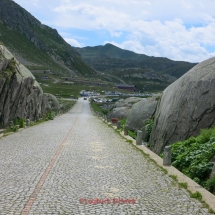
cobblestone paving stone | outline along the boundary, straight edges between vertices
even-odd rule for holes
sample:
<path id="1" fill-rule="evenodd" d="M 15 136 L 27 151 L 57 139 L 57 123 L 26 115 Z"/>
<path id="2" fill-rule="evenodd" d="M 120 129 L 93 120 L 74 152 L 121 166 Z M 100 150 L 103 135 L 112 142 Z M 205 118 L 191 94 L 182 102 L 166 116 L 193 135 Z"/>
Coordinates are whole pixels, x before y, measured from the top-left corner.
<path id="1" fill-rule="evenodd" d="M 79 117 L 63 147 L 54 165 L 30 210 L 29 215 L 44 215 L 48 214 L 59 215 L 89 215 L 93 214 L 110 215 L 188 215 L 209 214 L 205 208 L 197 200 L 189 198 L 189 193 L 185 190 L 178 187 L 173 180 L 162 172 L 156 165 L 117 134 L 109 127 L 99 119 L 91 114 L 89 107 L 88 101 L 79 100 L 78 104 L 68 113 L 59 117 L 54 120 L 29 128 L 0 140 L 0 215 L 16 214 L 20 214 L 41 177 L 64 138 L 74 123 L 76 118 Z M 78 202 L 81 198 L 89 200 L 92 199 L 108 199 L 112 202 L 108 204 L 86 204 Z M 124 203 L 119 204 L 113 203 L 113 198 L 130 199 L 136 199 L 136 204 Z"/>

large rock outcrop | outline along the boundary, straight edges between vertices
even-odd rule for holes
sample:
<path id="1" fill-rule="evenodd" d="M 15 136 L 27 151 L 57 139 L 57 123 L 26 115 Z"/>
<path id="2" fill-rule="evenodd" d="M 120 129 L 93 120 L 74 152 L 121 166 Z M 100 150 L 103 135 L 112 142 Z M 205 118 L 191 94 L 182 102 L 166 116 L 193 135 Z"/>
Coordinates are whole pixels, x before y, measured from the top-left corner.
<path id="1" fill-rule="evenodd" d="M 47 102 L 46 96 L 32 74 L 28 69 L 18 62 L 16 58 L 3 46 L 0 46 L 0 123 L 4 128 L 8 122 L 17 118 L 28 118 L 32 120 L 37 119 L 43 115 L 46 114 L 46 110 Z M 59 105 L 56 99 L 51 96 L 54 105 L 51 106 L 51 109 L 58 110 Z M 50 98 L 48 102 L 50 103 Z"/>
<path id="2" fill-rule="evenodd" d="M 111 118 L 116 118 L 120 119 L 127 118 L 127 117 L 132 106 L 136 103 L 142 100 L 142 98 L 134 97 L 130 97 L 128 98 L 127 98 L 123 100 L 119 100 L 119 101 L 115 103 L 115 107 L 110 113 L 108 117 Z"/>
<path id="3" fill-rule="evenodd" d="M 154 124 L 151 135 L 150 140 L 151 144 L 151 148 L 154 152 L 159 153 L 163 150 L 164 146 L 171 144 L 177 141 L 183 140 L 195 135 L 199 134 L 200 130 L 201 129 L 210 127 L 215 124 L 215 57 L 214 57 L 200 63 L 190 70 L 184 75 L 164 90 L 162 97 L 157 109 L 155 116 Z"/>
<path id="4" fill-rule="evenodd" d="M 126 107 L 130 108 L 136 103 L 142 100 L 142 98 L 136 97 L 130 97 L 128 98 L 127 98 L 123 100 L 121 100 L 115 103 L 116 108 L 122 107 Z"/>
<path id="5" fill-rule="evenodd" d="M 118 108 L 114 108 L 109 115 L 109 118 L 115 118 L 122 119 L 127 118 L 130 108 L 126 107 L 120 107 Z"/>
<path id="6" fill-rule="evenodd" d="M 44 115 L 48 112 L 51 111 L 56 111 L 60 110 L 60 105 L 58 101 L 55 96 L 51 95 L 53 94 L 44 93 L 42 97 L 41 110 L 41 114 Z"/>
<path id="7" fill-rule="evenodd" d="M 142 129 L 145 123 L 148 119 L 152 117 L 155 112 L 157 104 L 157 102 L 155 98 L 145 98 L 143 99 L 132 106 L 131 110 L 129 112 L 126 123 L 129 127 L 130 130 L 136 130 L 134 131 L 140 130 Z"/>

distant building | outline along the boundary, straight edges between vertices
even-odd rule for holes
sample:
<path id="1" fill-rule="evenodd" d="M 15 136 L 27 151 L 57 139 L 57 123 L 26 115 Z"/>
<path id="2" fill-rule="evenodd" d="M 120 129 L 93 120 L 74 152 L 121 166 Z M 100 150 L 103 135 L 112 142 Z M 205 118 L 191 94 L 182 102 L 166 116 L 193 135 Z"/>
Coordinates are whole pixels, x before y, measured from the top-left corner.
<path id="1" fill-rule="evenodd" d="M 40 79 L 45 80 L 49 79 L 49 77 L 47 76 L 40 76 Z"/>
<path id="2" fill-rule="evenodd" d="M 115 84 L 115 87 L 119 89 L 122 89 L 127 90 L 133 92 L 137 91 L 136 90 L 136 85 L 132 85 L 122 84 Z"/>
<path id="3" fill-rule="evenodd" d="M 61 82 L 61 84 L 69 85 L 73 85 L 74 83 L 75 82 L 63 81 L 65 82 Z"/>
<path id="4" fill-rule="evenodd" d="M 106 82 L 93 81 L 89 80 L 82 79 L 78 79 L 66 77 L 63 79 L 66 81 L 70 81 L 74 82 L 74 84 L 87 85 L 100 86 L 105 86 L 103 87 L 108 86 L 110 85 Z"/>
<path id="5" fill-rule="evenodd" d="M 54 74 L 49 70 L 30 70 L 32 73 L 37 74 L 35 73 L 42 74 Z"/>

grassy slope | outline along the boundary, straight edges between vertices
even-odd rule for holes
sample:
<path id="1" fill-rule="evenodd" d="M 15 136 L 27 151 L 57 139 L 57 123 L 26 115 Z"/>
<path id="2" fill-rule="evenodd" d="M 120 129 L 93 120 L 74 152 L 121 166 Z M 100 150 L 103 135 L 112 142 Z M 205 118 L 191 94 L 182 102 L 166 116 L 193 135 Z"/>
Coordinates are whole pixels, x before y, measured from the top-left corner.
<path id="1" fill-rule="evenodd" d="M 83 59 L 88 58 L 93 58 L 105 55 L 106 56 L 113 58 L 123 59 L 124 60 L 128 59 L 133 60 L 141 60 L 150 58 L 149 56 L 142 54 L 137 54 L 131 51 L 121 49 L 111 44 L 107 44 L 103 46 L 88 47 L 80 48 L 76 48 L 76 50 L 80 53 L 83 58 Z"/>
<path id="2" fill-rule="evenodd" d="M 75 71 L 77 75 L 94 75 L 95 73 L 81 58 L 77 51 L 64 41 L 64 39 L 58 34 L 57 30 L 51 28 L 47 26 L 42 24 L 34 17 L 24 9 L 14 2 L 10 0 L 2 0 L 0 3 L 0 41 L 14 53 L 14 54 L 18 56 L 20 60 L 24 64 L 31 65 L 33 69 L 51 69 L 54 73 L 59 74 L 68 74 Z M 34 40 L 35 42 L 30 42 L 30 37 L 32 41 Z"/>
<path id="3" fill-rule="evenodd" d="M 111 44 L 107 44 L 104 46 L 87 47 L 81 48 L 75 48 L 81 55 L 85 62 L 98 71 L 105 74 L 109 74 L 115 76 L 119 78 L 128 84 L 134 84 L 137 86 L 137 90 L 142 92 L 147 91 L 162 91 L 169 85 L 171 81 L 166 79 L 163 75 L 166 74 L 170 75 L 176 78 L 180 77 L 197 64 L 193 63 L 178 61 L 174 61 L 167 58 L 155 57 L 151 57 L 141 54 L 137 54 L 133 52 L 126 50 L 121 49 Z M 147 78 L 136 78 L 131 76 L 131 74 L 143 74 L 147 76 Z M 120 82 L 116 79 L 111 78 L 114 82 L 118 83 Z M 125 74 L 131 77 L 124 77 Z M 155 78 L 155 76 L 159 77 L 161 78 Z"/>
<path id="4" fill-rule="evenodd" d="M 73 69 L 82 75 L 94 75 L 95 73 L 81 58 L 81 56 L 68 44 L 63 40 L 61 36 L 59 36 L 57 32 L 53 29 L 48 27 L 48 26 L 43 27 L 45 28 L 41 28 L 37 27 L 33 29 L 37 34 L 43 43 L 45 43 L 49 50 L 48 52 L 52 55 L 57 56 L 57 59 L 63 60 L 63 61 L 67 67 Z"/>
<path id="5" fill-rule="evenodd" d="M 116 89 L 110 86 L 108 87 L 97 86 L 93 86 L 85 85 L 87 86 L 79 85 L 72 85 L 74 84 L 69 85 L 60 83 L 54 83 L 54 80 L 50 78 L 51 79 L 45 80 L 41 80 L 36 77 L 37 80 L 45 93 L 50 93 L 54 95 L 59 97 L 68 98 L 72 96 L 75 97 L 80 96 L 80 91 L 83 90 L 90 90 L 90 91 L 94 90 L 100 93 L 102 93 L 102 91 L 113 91 L 126 92 L 128 91 L 117 89 Z M 58 79 L 58 77 L 56 76 L 48 76 Z"/>
<path id="6" fill-rule="evenodd" d="M 195 63 L 193 63 L 181 61 L 174 61 L 167 58 L 155 57 L 151 57 L 145 61 L 141 61 L 139 64 L 140 67 L 144 67 L 145 66 L 148 68 L 150 68 L 159 73 L 164 74 L 168 74 L 173 76 L 177 78 L 181 77 L 184 74 L 197 64 Z"/>
<path id="7" fill-rule="evenodd" d="M 1 31 L 0 41 L 2 41 L 6 47 L 8 47 L 12 52 L 15 51 L 20 56 L 29 62 L 31 62 L 33 66 L 26 66 L 30 69 L 49 69 L 53 71 L 54 72 L 62 74 L 67 73 L 67 70 L 56 63 L 52 60 L 52 58 L 42 51 L 36 48 L 33 43 L 28 40 L 25 36 L 18 31 L 13 30 L 9 30 L 6 26 L 0 23 L 0 33 Z"/>

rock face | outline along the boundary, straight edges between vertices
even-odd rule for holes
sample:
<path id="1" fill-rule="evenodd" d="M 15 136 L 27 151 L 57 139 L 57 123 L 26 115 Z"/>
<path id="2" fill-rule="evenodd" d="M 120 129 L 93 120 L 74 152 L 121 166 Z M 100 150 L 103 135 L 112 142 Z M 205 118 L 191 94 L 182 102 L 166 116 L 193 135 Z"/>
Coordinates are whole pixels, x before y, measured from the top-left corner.
<path id="1" fill-rule="evenodd" d="M 131 108 L 134 104 L 142 100 L 142 98 L 134 97 L 130 97 L 121 101 L 116 102 L 115 106 L 117 107 L 115 108 L 123 107 L 127 107 Z"/>
<path id="2" fill-rule="evenodd" d="M 53 104 L 49 110 L 58 110 L 59 106 L 58 102 L 53 96 L 49 96 L 49 99 L 45 98 L 48 96 L 44 94 L 38 83 L 36 82 L 35 78 L 28 69 L 18 62 L 14 57 L 4 46 L 0 46 L 0 123 L 4 128 L 8 122 L 17 118 L 29 118 L 30 120 L 34 120 L 41 116 L 45 114 L 48 109 L 46 108 L 51 99 Z"/>
<path id="3" fill-rule="evenodd" d="M 116 118 L 120 119 L 127 118 L 129 110 L 131 109 L 127 107 L 120 107 L 118 108 L 114 108 L 111 112 L 109 116 L 109 118 Z"/>
<path id="4" fill-rule="evenodd" d="M 129 127 L 129 129 L 135 131 L 140 130 L 143 128 L 144 124 L 148 119 L 152 117 L 155 112 L 157 104 L 157 101 L 154 99 L 156 98 L 145 98 L 133 105 L 128 115 L 126 123 Z"/>
<path id="5" fill-rule="evenodd" d="M 49 111 L 56 111 L 60 110 L 60 105 L 58 101 L 55 96 L 51 95 L 53 94 L 44 93 L 42 97 L 41 112 L 42 115 L 44 115 Z"/>
<path id="6" fill-rule="evenodd" d="M 127 117 L 129 113 L 129 111 L 134 104 L 142 100 L 142 98 L 132 97 L 130 97 L 121 101 L 116 102 L 115 104 L 115 108 L 110 112 L 109 117 L 110 118 L 118 118 L 120 119 L 127 118 Z"/>
<path id="7" fill-rule="evenodd" d="M 215 124 L 215 57 L 213 57 L 200 63 L 190 70 L 183 76 L 168 87 L 164 91 L 160 102 L 159 103 L 155 116 L 154 124 L 151 135 L 150 140 L 151 144 L 151 148 L 154 152 L 159 153 L 163 150 L 164 146 L 171 144 L 177 141 L 183 140 L 195 135 L 199 134 L 200 130 L 204 128 L 210 127 Z"/>

